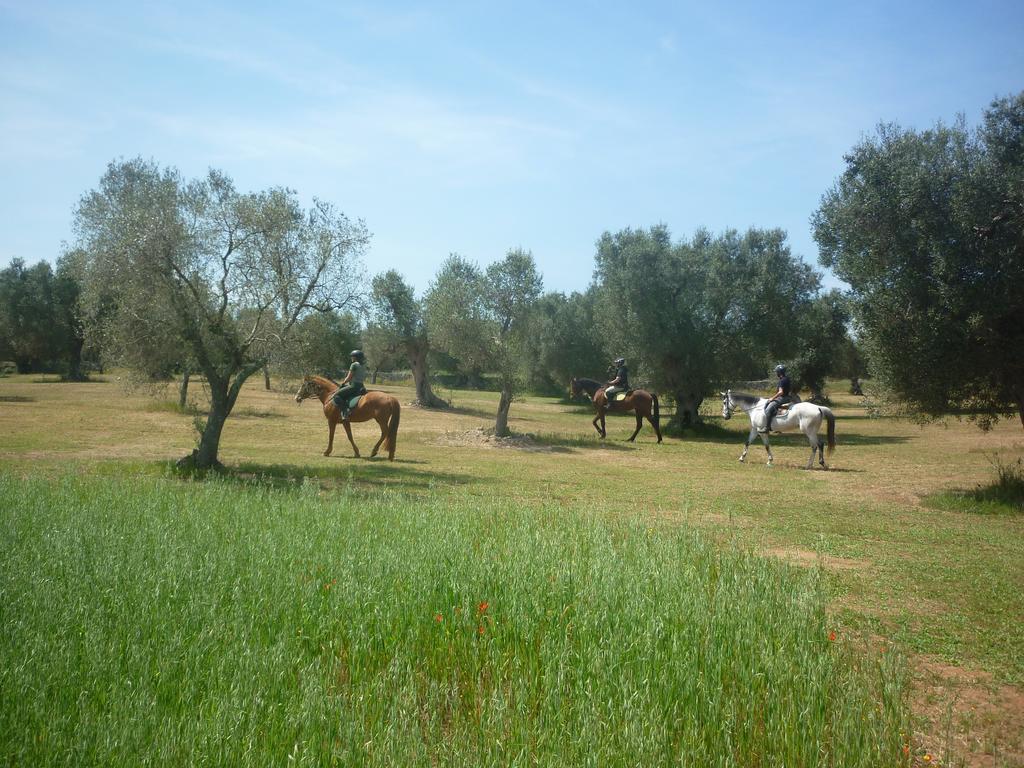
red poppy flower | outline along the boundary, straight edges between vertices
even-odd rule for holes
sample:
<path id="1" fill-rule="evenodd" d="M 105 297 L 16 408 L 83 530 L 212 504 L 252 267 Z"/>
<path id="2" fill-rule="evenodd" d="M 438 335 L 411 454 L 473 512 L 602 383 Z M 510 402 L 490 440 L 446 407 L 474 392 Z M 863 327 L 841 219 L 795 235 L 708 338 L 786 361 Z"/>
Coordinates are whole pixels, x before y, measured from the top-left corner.
<path id="1" fill-rule="evenodd" d="M 831 631 L 828 637 L 831 642 L 835 642 L 837 638 L 837 635 L 835 631 Z"/>
<path id="2" fill-rule="evenodd" d="M 488 609 L 489 605 L 489 603 L 485 601 L 482 601 L 478 606 L 478 611 L 479 613 L 483 613 Z"/>
<path id="3" fill-rule="evenodd" d="M 443 617 L 441 613 L 436 613 L 434 617 L 435 621 L 439 623 L 443 622 Z"/>

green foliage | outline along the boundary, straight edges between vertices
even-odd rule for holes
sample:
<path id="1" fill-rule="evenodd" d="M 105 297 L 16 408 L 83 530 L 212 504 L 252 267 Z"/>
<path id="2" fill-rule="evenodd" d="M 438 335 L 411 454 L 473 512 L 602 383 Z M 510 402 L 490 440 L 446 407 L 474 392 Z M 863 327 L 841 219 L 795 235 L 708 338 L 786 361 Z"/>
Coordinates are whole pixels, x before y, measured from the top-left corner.
<path id="1" fill-rule="evenodd" d="M 0 634 L 0 755 L 10 764 L 130 765 L 134 764 L 327 765 L 837 765 L 859 767 L 904 765 L 901 732 L 909 732 L 905 677 L 898 654 L 870 655 L 830 641 L 826 582 L 821 571 L 803 571 L 717 545 L 688 528 L 647 527 L 637 520 L 603 519 L 550 503 L 534 508 L 475 499 L 451 501 L 389 493 L 324 495 L 315 483 L 241 485 L 224 479 L 185 483 L 153 478 L 22 480 L 0 473 L 0 576 L 6 630 Z"/>
<path id="2" fill-rule="evenodd" d="M 1000 415 L 1017 409 L 1024 423 L 1024 134 L 1024 93 L 992 103 L 979 130 L 969 130 L 962 120 L 919 132 L 885 124 L 853 148 L 846 158 L 847 167 L 812 218 L 822 262 L 851 285 L 856 324 L 873 374 L 920 414 L 967 413 L 984 428 Z"/>
<path id="3" fill-rule="evenodd" d="M 381 354 L 397 360 L 404 359 L 411 369 L 417 394 L 416 399 L 420 405 L 428 407 L 440 407 L 445 403 L 433 393 L 430 382 L 429 371 L 431 347 L 423 303 L 417 299 L 413 289 L 396 270 L 390 270 L 373 279 L 373 302 L 376 320 L 372 340 L 373 347 Z"/>
<path id="4" fill-rule="evenodd" d="M 67 267 L 67 259 L 59 261 L 56 273 L 45 260 L 29 268 L 21 259 L 14 259 L 11 264 L 0 272 L 0 359 L 11 359 L 21 373 L 61 370 L 69 380 L 83 379 L 81 368 L 82 330 L 78 316 L 79 285 Z"/>
<path id="5" fill-rule="evenodd" d="M 350 364 L 349 355 L 351 350 L 362 346 L 362 331 L 358 318 L 351 312 L 330 311 L 311 313 L 298 320 L 288 345 L 281 345 L 275 349 L 271 363 L 273 370 L 288 376 L 300 376 L 312 373 L 323 374 L 332 377 L 344 376 Z M 368 360 L 372 365 L 376 362 L 368 354 Z"/>
<path id="6" fill-rule="evenodd" d="M 846 334 L 850 318 L 847 301 L 839 291 L 832 291 L 818 296 L 800 309 L 794 318 L 796 351 L 786 362 L 789 373 L 797 390 L 807 388 L 814 398 L 822 398 L 826 376 L 835 374 L 844 361 L 843 354 L 849 355 L 851 342 Z"/>
<path id="7" fill-rule="evenodd" d="M 763 376 L 772 360 L 787 359 L 798 351 L 801 326 L 796 319 L 810 306 L 821 282 L 817 273 L 790 254 L 784 231 L 752 229 L 741 236 L 733 230 L 716 237 L 699 230 L 691 240 L 673 244 L 667 227 L 659 226 L 646 230 L 624 230 L 615 234 L 605 233 L 598 243 L 596 275 L 600 299 L 600 324 L 609 350 L 622 351 L 638 368 L 641 377 L 660 390 L 675 396 L 683 422 L 694 421 L 702 398 L 720 383 Z"/>
<path id="8" fill-rule="evenodd" d="M 536 309 L 534 331 L 528 343 L 529 373 L 528 386 L 535 391 L 566 393 L 569 379 L 574 376 L 591 378 L 602 377 L 608 365 L 608 356 L 602 345 L 599 330 L 595 324 L 597 293 L 593 288 L 584 293 L 574 292 L 568 296 L 555 292 L 547 293 L 539 299 Z"/>
<path id="9" fill-rule="evenodd" d="M 425 319 L 433 345 L 453 359 L 462 373 L 480 375 L 493 364 L 493 353 L 486 300 L 486 288 L 484 275 L 478 266 L 458 254 L 452 254 L 442 264 L 424 298 Z"/>

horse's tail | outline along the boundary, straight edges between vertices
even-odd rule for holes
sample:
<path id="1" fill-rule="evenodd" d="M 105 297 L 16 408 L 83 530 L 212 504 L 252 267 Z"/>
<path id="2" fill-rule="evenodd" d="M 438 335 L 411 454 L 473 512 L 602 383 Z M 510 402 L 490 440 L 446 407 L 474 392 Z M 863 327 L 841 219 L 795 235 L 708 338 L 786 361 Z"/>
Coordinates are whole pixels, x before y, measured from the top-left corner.
<path id="1" fill-rule="evenodd" d="M 401 406 L 398 400 L 394 398 L 394 406 L 388 424 L 387 440 L 386 438 L 389 459 L 393 461 L 397 443 L 397 435 L 400 419 Z"/>
<path id="2" fill-rule="evenodd" d="M 820 406 L 819 409 L 822 414 L 826 418 L 828 423 L 827 432 L 827 455 L 831 456 L 835 448 L 836 443 L 835 438 L 835 417 L 833 412 L 827 407 Z"/>
<path id="3" fill-rule="evenodd" d="M 653 409 L 653 421 L 656 427 L 660 427 L 660 411 L 659 402 L 658 398 L 656 394 L 652 393 Z"/>

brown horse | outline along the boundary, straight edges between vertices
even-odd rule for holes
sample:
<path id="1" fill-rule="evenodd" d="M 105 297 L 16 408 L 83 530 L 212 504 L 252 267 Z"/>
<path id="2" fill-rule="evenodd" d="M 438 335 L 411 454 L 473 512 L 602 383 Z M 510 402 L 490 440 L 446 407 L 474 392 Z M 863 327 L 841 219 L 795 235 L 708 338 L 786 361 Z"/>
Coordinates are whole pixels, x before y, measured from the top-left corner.
<path id="1" fill-rule="evenodd" d="M 573 377 L 570 382 L 570 397 L 574 399 L 585 392 L 593 404 L 597 413 L 592 423 L 602 439 L 606 437 L 606 428 L 605 416 L 608 411 L 623 412 L 634 411 L 636 416 L 636 429 L 628 440 L 633 443 L 642 426 L 645 417 L 654 429 L 658 438 L 657 442 L 662 443 L 662 435 L 660 431 L 660 410 L 657 396 L 642 389 L 633 389 L 622 401 L 617 401 L 610 407 L 605 395 L 606 385 L 591 379 Z"/>
<path id="2" fill-rule="evenodd" d="M 306 376 L 295 397 L 296 402 L 300 403 L 308 397 L 315 396 L 323 403 L 324 414 L 328 421 L 329 433 L 329 443 L 323 455 L 330 456 L 332 452 L 335 429 L 340 420 L 343 426 L 354 451 L 355 457 L 360 457 L 360 452 L 353 439 L 349 422 L 363 422 L 373 419 L 377 421 L 381 431 L 381 436 L 374 447 L 370 457 L 375 457 L 385 440 L 389 461 L 394 459 L 401 410 L 399 401 L 394 397 L 382 391 L 368 391 L 363 395 L 355 409 L 350 412 L 348 419 L 341 421 L 341 414 L 332 397 L 339 387 L 337 383 L 327 378 L 319 376 Z"/>

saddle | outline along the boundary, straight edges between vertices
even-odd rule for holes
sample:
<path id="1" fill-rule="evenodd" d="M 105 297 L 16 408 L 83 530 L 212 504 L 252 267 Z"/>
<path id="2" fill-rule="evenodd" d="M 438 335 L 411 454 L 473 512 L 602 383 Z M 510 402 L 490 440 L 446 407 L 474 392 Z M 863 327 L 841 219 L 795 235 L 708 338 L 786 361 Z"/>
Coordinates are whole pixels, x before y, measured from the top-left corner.
<path id="1" fill-rule="evenodd" d="M 609 407 L 610 407 L 625 400 L 629 395 L 633 393 L 634 388 L 631 388 L 615 393 L 612 398 L 607 400 Z"/>
<path id="2" fill-rule="evenodd" d="M 365 393 L 363 393 L 352 397 L 345 402 L 341 402 L 337 397 L 333 398 L 335 404 L 341 412 L 343 419 L 347 419 L 349 415 L 358 405 Z"/>

